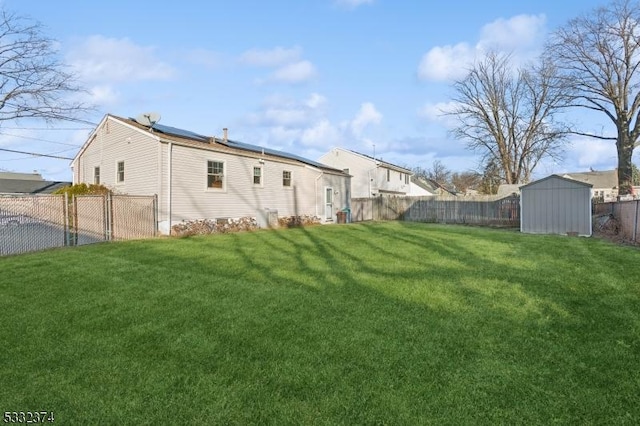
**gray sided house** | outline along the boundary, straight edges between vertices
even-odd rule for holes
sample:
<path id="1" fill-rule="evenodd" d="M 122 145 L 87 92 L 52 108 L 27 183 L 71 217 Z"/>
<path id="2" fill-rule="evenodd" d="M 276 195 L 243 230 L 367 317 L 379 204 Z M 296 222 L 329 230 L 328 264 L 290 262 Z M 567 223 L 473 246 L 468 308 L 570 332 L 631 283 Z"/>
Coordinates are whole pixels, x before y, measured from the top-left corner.
<path id="1" fill-rule="evenodd" d="M 556 175 L 552 175 L 520 187 L 521 199 L 521 232 L 537 234 L 559 234 L 568 235 L 591 236 L 592 232 L 592 206 L 591 202 L 592 196 L 592 185 L 586 183 Z"/>
<path id="2" fill-rule="evenodd" d="M 410 195 L 412 171 L 408 169 L 353 151 L 342 148 L 333 148 L 327 153 L 321 156 L 318 161 L 329 166 L 342 170 L 352 176 L 351 184 L 353 198 L 368 198 L 380 195 L 399 195 L 403 196 Z"/>
<path id="3" fill-rule="evenodd" d="M 253 217 L 260 221 L 259 217 L 272 217 L 274 210 L 280 217 L 310 216 L 319 218 L 322 224 L 336 221 L 336 213 L 350 206 L 350 176 L 343 171 L 291 154 L 227 139 L 226 128 L 224 138 L 211 137 L 157 123 L 150 127 L 137 121 L 107 114 L 91 134 L 72 162 L 74 183 L 100 183 L 119 193 L 134 195 L 158 195 L 158 225 L 161 233 L 169 234 L 171 226 L 184 221 L 211 219 Z"/>

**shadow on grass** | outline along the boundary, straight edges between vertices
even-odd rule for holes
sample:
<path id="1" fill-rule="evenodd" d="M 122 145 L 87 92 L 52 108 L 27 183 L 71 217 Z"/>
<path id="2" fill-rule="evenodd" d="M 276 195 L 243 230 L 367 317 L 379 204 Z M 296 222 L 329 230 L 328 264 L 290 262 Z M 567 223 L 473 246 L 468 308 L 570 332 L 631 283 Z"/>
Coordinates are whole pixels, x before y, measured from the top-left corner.
<path id="1" fill-rule="evenodd" d="M 68 261 L 89 258 L 98 266 L 85 272 L 84 284 L 75 284 L 75 306 L 56 296 L 46 279 L 35 279 L 21 292 L 12 292 L 16 302 L 37 289 L 51 295 L 49 321 L 74 324 L 63 333 L 61 355 L 48 355 L 52 381 L 72 374 L 73 389 L 83 389 L 79 400 L 107 410 L 117 406 L 123 414 L 110 414 L 118 421 L 147 404 L 142 413 L 175 410 L 191 421 L 203 416 L 217 423 L 472 423 L 623 422 L 639 414 L 634 402 L 638 380 L 638 286 L 640 272 L 636 262 L 620 271 L 616 257 L 630 263 L 638 253 L 611 254 L 611 248 L 586 240 L 531 237 L 507 231 L 489 231 L 475 228 L 399 223 L 373 223 L 293 229 L 107 245 L 62 254 Z M 26 391 L 62 403 L 45 390 L 38 390 L 23 379 Z M 60 384 L 51 390 L 71 399 L 73 390 Z M 22 401 L 8 390 L 0 394 L 15 404 Z M 597 273 L 584 272 L 584 262 L 599 269 Z M 11 363 L 20 353 L 5 354 L 2 360 Z M 31 312 L 25 311 L 19 320 L 28 323 Z M 598 274 L 605 274 L 610 281 L 600 283 Z M 70 276 L 83 270 L 71 267 Z"/>

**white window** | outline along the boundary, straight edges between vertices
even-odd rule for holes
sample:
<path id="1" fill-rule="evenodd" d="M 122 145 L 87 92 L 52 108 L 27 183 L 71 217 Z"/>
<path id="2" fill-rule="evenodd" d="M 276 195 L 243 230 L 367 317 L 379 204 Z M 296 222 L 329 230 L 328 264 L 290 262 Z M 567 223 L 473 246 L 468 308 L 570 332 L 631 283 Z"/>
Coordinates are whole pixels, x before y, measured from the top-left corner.
<path id="1" fill-rule="evenodd" d="M 207 161 L 207 187 L 215 189 L 224 189 L 224 162 L 218 161 Z"/>
<path id="2" fill-rule="evenodd" d="M 256 185 L 262 185 L 262 167 L 253 167 L 253 184 Z"/>
<path id="3" fill-rule="evenodd" d="M 125 162 L 120 160 L 117 164 L 117 171 L 116 182 L 121 183 L 125 182 Z"/>
<path id="4" fill-rule="evenodd" d="M 387 182 L 390 182 L 390 169 L 385 170 L 387 171 Z"/>
<path id="5" fill-rule="evenodd" d="M 94 184 L 99 185 L 100 183 L 100 168 L 101 167 L 97 166 L 95 167 L 94 168 Z"/>
<path id="6" fill-rule="evenodd" d="M 285 171 L 287 170 L 283 171 L 283 186 L 287 187 L 291 187 L 292 176 L 291 171 Z"/>

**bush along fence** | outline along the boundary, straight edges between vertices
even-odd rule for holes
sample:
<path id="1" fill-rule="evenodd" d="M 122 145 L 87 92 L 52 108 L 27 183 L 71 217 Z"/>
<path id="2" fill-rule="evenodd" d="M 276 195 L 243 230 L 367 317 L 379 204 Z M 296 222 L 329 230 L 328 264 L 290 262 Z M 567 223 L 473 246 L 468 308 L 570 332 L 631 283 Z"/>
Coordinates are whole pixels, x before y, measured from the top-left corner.
<path id="1" fill-rule="evenodd" d="M 624 201 L 600 203 L 594 204 L 593 209 L 593 213 L 596 218 L 593 222 L 594 231 L 599 231 L 614 235 L 624 241 L 636 244 L 640 243 L 640 200 L 631 200 L 629 201 Z"/>
<path id="2" fill-rule="evenodd" d="M 63 195 L 0 195 L 0 255 L 16 254 L 56 247 L 80 245 L 104 241 L 133 239 L 153 237 L 157 235 L 157 200 L 155 196 L 137 196 L 106 194 L 102 195 L 83 195 L 71 196 Z"/>
<path id="3" fill-rule="evenodd" d="M 491 226 L 520 227 L 520 199 L 516 196 L 510 196 L 505 198 L 485 197 L 457 197 L 453 198 L 380 196 L 373 198 L 367 198 L 351 199 L 351 220 L 355 222 L 370 220 L 396 220 L 441 223 L 464 224 Z"/>

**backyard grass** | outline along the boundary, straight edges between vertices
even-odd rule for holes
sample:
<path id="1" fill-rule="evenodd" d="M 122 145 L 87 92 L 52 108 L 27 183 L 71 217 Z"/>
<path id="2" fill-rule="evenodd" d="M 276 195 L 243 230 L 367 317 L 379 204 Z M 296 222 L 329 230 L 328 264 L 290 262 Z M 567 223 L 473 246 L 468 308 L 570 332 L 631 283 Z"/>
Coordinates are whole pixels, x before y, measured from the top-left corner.
<path id="1" fill-rule="evenodd" d="M 52 411 L 58 424 L 456 424 L 637 424 L 640 420 L 640 250 L 595 239 L 523 235 L 517 232 L 466 227 L 389 222 L 326 226 L 201 237 L 111 243 L 0 258 L 0 415 L 7 411 Z"/>

